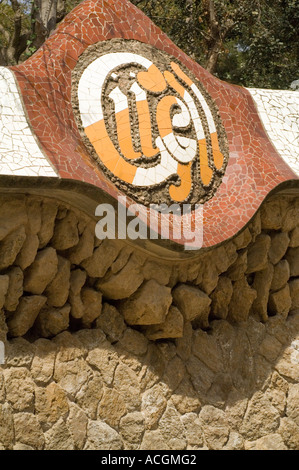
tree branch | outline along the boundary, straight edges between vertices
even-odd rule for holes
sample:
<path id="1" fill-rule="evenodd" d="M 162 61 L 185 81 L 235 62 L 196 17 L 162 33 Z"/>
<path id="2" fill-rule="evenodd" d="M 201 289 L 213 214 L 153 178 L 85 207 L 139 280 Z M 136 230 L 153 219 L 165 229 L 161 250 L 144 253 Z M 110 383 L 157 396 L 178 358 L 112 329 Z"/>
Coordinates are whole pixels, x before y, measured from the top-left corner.
<path id="1" fill-rule="evenodd" d="M 212 33 L 211 36 L 216 39 L 220 37 L 219 23 L 216 16 L 214 2 L 213 0 L 207 0 L 207 5 L 208 9 L 210 26 L 211 32 Z"/>
<path id="2" fill-rule="evenodd" d="M 20 9 L 20 6 L 17 0 L 10 0 L 11 5 L 14 12 L 15 12 Z"/>
<path id="3" fill-rule="evenodd" d="M 0 23 L 0 33 L 4 36 L 6 41 L 9 43 L 11 39 L 11 36 L 8 30 L 6 30 Z"/>
<path id="4" fill-rule="evenodd" d="M 26 50 L 28 41 L 30 37 L 30 31 L 28 31 L 20 35 L 19 42 L 16 53 L 17 58 L 17 62 L 18 61 L 22 53 Z"/>
<path id="5" fill-rule="evenodd" d="M 11 43 L 15 50 L 18 48 L 18 45 L 21 33 L 22 27 L 22 14 L 20 10 L 20 5 L 19 7 L 16 11 L 15 9 L 14 26 L 14 32 L 12 38 Z"/>

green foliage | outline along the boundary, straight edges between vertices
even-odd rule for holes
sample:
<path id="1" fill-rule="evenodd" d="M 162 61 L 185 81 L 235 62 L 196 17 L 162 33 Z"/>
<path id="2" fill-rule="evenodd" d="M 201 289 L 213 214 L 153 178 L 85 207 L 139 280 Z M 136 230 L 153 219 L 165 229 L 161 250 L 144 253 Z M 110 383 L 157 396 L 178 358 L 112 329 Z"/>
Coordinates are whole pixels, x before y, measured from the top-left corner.
<path id="1" fill-rule="evenodd" d="M 42 0 L 0 0 L 0 65 L 13 65 L 25 60 L 33 54 L 44 42 L 55 27 L 66 15 L 71 10 L 80 3 L 80 0 Z"/>
<path id="2" fill-rule="evenodd" d="M 8 36 L 5 31 L 12 35 L 14 34 L 15 22 L 15 11 L 10 0 L 0 0 L 0 46 L 8 46 Z M 23 21 L 23 29 L 28 28 L 30 24 L 30 18 L 29 14 L 30 6 L 30 0 L 23 0 L 19 6 Z"/>
<path id="3" fill-rule="evenodd" d="M 299 0 L 227 0 L 131 0 L 185 52 L 216 76 L 226 81 L 244 86 L 264 88 L 288 88 L 291 82 L 299 77 Z M 39 2 L 51 2 L 51 0 L 0 0 L 0 66 L 19 62 L 32 55 L 51 31 L 41 33 L 37 26 Z M 81 0 L 58 0 L 57 7 L 56 23 L 60 22 L 69 11 L 79 4 Z"/>
<path id="4" fill-rule="evenodd" d="M 19 2 L 18 0 L 0 0 L 0 65 L 8 65 L 17 63 L 26 47 L 26 42 L 30 35 L 30 7 L 31 5 L 30 0 L 23 0 Z"/>
<path id="5" fill-rule="evenodd" d="M 299 0 L 275 0 L 271 2 L 259 2 L 259 9 L 250 28 L 247 23 L 242 24 L 238 31 L 233 31 L 227 39 L 227 54 L 220 54 L 217 70 L 218 76 L 225 80 L 249 87 L 280 88 L 288 88 L 291 82 L 299 76 Z"/>
<path id="6" fill-rule="evenodd" d="M 154 0 L 133 1 L 133 3 L 143 10 L 176 44 L 204 67 L 209 69 L 212 73 L 223 80 L 248 87 L 281 88 L 288 88 L 291 82 L 299 77 L 299 0 L 231 0 L 162 0 L 158 2 Z"/>
<path id="7" fill-rule="evenodd" d="M 202 11 L 202 5 L 200 1 L 187 0 L 160 0 L 159 2 L 155 0 L 130 0 L 139 8 L 158 26 L 183 50 L 195 60 L 199 61 L 203 61 L 205 55 L 203 45 L 202 26 L 199 18 Z"/>

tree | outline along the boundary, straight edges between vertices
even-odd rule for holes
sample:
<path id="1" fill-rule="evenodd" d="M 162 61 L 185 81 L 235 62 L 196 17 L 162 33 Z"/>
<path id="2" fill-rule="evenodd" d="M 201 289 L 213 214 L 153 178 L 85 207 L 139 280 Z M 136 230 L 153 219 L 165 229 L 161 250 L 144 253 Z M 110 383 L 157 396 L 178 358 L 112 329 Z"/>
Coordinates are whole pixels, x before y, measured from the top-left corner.
<path id="1" fill-rule="evenodd" d="M 25 50 L 27 46 L 27 42 L 30 36 L 30 29 L 26 11 L 27 5 L 20 3 L 16 0 L 9 1 L 1 0 L 0 4 L 1 10 L 0 35 L 0 65 L 7 65 L 17 63 L 19 60 L 21 55 Z"/>
<path id="2" fill-rule="evenodd" d="M 180 47 L 209 71 L 220 78 L 239 85 L 272 88 L 288 88 L 291 82 L 298 77 L 299 65 L 299 0 L 228 0 L 161 0 L 157 2 L 153 0 L 131 0 L 140 8 Z"/>
<path id="3" fill-rule="evenodd" d="M 170 37 L 196 60 L 201 63 L 210 73 L 217 73 L 217 67 L 220 56 L 227 49 L 226 44 L 230 37 L 244 25 L 248 28 L 252 28 L 253 17 L 252 13 L 258 0 L 240 0 L 236 1 L 230 0 L 161 0 L 158 6 L 156 0 L 133 0 L 133 3 L 143 9 L 164 31 L 168 33 Z"/>
<path id="4" fill-rule="evenodd" d="M 55 29 L 57 25 L 75 5 L 81 1 L 53 0 L 0 0 L 0 65 L 11 65 L 16 64 L 25 59 L 38 49 Z"/>
<path id="5" fill-rule="evenodd" d="M 258 0 L 251 12 L 252 19 L 244 22 L 232 29 L 225 44 L 227 50 L 219 56 L 217 67 L 217 75 L 225 80 L 242 85 L 268 88 L 288 88 L 293 80 L 298 78 L 299 66 L 299 0 L 273 0 L 269 2 L 265 0 Z"/>
<path id="6" fill-rule="evenodd" d="M 215 0 L 130 0 L 137 6 L 159 26 L 177 45 L 209 71 L 223 80 L 245 86 L 272 88 L 288 88 L 291 82 L 298 78 L 299 58 L 299 0 Z M 24 60 L 40 47 L 56 26 L 72 8 L 78 4 L 81 0 L 0 0 L 0 65 L 16 64 Z"/>
<path id="7" fill-rule="evenodd" d="M 31 15 L 32 33 L 33 37 L 32 42 L 34 47 L 38 49 L 55 29 L 57 24 L 66 16 L 67 12 L 66 4 L 65 0 L 34 0 L 32 3 Z"/>

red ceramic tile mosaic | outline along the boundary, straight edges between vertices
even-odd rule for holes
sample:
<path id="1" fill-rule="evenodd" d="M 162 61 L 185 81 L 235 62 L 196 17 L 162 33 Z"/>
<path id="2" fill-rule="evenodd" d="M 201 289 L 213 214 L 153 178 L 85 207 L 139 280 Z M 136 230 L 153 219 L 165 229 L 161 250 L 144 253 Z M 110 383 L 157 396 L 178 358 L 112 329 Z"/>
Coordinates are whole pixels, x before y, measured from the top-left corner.
<path id="1" fill-rule="evenodd" d="M 44 151 L 62 178 L 82 181 L 98 187 L 116 198 L 122 193 L 110 182 L 96 165 L 88 153 L 82 141 L 75 121 L 71 100 L 71 74 L 78 61 L 79 57 L 90 45 L 113 38 L 132 39 L 149 44 L 175 57 L 198 78 L 218 106 L 229 144 L 229 160 L 225 175 L 214 197 L 204 204 L 204 247 L 209 247 L 222 242 L 236 234 L 251 218 L 269 192 L 284 182 L 297 179 L 291 169 L 287 166 L 273 147 L 264 130 L 251 97 L 247 90 L 221 81 L 211 75 L 174 45 L 143 13 L 126 0 L 87 0 L 71 12 L 47 41 L 31 58 L 19 66 L 11 67 L 17 79 L 28 115 L 30 123 L 37 136 Z M 178 219 L 175 224 L 181 223 Z M 183 239 L 177 243 L 183 243 Z"/>

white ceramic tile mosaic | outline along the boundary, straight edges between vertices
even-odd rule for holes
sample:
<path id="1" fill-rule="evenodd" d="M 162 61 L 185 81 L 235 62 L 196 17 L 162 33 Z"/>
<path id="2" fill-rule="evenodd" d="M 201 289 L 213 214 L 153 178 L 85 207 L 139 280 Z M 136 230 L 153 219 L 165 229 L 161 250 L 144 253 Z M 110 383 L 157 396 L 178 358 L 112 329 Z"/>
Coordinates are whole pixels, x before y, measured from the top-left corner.
<path id="1" fill-rule="evenodd" d="M 297 175 L 299 175 L 299 92 L 294 91 L 276 90 L 252 89 L 248 89 L 256 104 L 259 115 L 268 134 L 273 144 L 282 157 Z"/>
<path id="2" fill-rule="evenodd" d="M 123 64 L 136 63 L 142 65 L 148 69 L 152 64 L 152 62 L 145 58 L 139 55 L 131 53 L 110 53 L 98 58 L 88 65 L 81 76 L 78 87 L 78 94 L 79 104 L 83 128 L 95 123 L 103 119 L 103 113 L 101 99 L 102 89 L 105 80 L 109 73 L 115 68 Z M 118 103 L 115 94 L 111 96 L 116 98 L 115 102 Z M 121 95 L 118 93 L 118 101 Z M 126 104 L 124 101 L 121 106 L 121 107 Z"/>
<path id="3" fill-rule="evenodd" d="M 0 175 L 36 176 L 57 177 L 57 174 L 39 147 L 35 138 L 28 124 L 27 120 L 13 74 L 10 70 L 4 67 L 0 67 Z"/>

